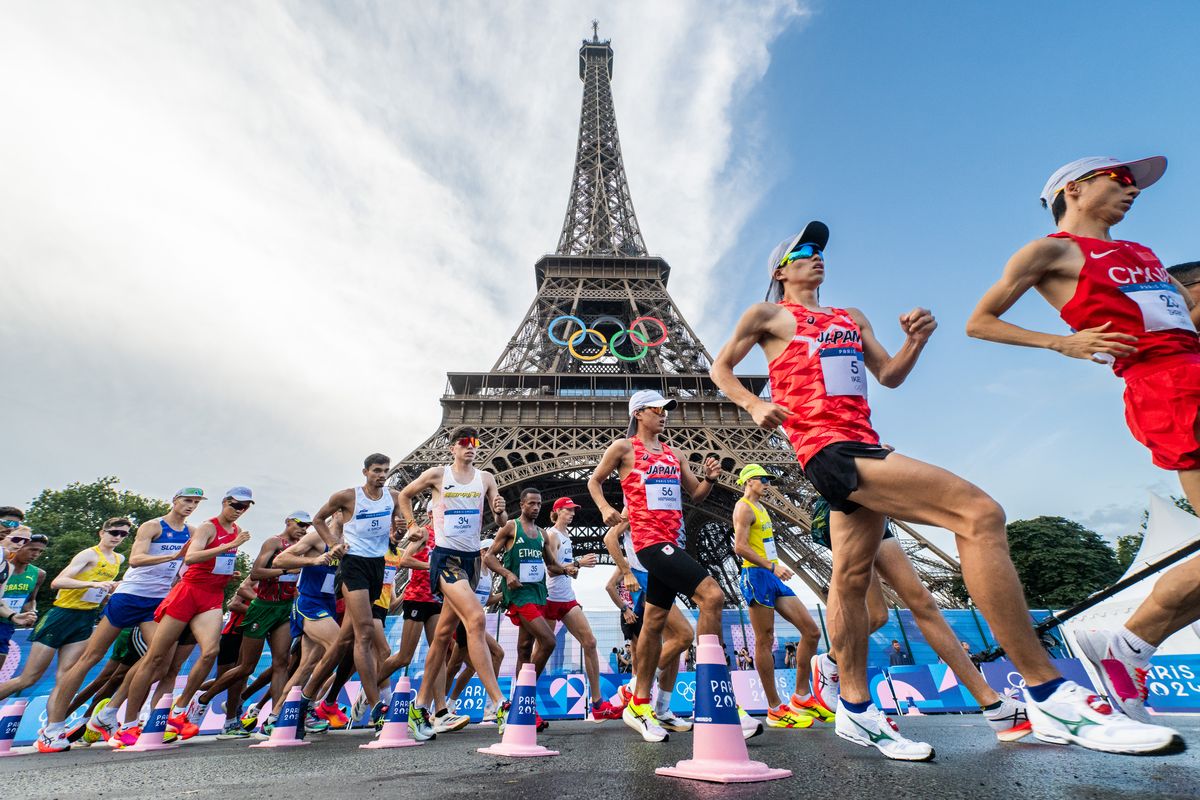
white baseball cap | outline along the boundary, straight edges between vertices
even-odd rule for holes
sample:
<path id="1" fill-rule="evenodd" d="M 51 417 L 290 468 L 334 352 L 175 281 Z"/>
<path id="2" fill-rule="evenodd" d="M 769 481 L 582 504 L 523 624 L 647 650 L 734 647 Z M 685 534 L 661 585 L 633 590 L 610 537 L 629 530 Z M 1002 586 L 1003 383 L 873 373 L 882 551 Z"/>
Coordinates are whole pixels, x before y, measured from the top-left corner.
<path id="1" fill-rule="evenodd" d="M 677 407 L 677 400 L 665 398 L 659 391 L 646 389 L 635 392 L 629 400 L 628 409 L 630 417 L 630 422 L 626 437 L 633 435 L 637 429 L 637 424 L 634 415 L 637 411 L 648 407 L 665 408 L 671 411 Z"/>
<path id="2" fill-rule="evenodd" d="M 298 522 L 312 524 L 312 519 L 309 513 L 305 511 L 299 510 L 290 513 L 285 519 L 285 521 L 291 521 L 293 520 Z"/>
<path id="3" fill-rule="evenodd" d="M 232 499 L 236 501 L 254 503 L 253 496 L 250 488 L 243 486 L 234 486 L 226 491 L 224 495 L 224 499 Z"/>
<path id="4" fill-rule="evenodd" d="M 1165 172 L 1168 160 L 1163 156 L 1153 156 L 1132 161 L 1123 161 L 1110 157 L 1086 157 L 1069 163 L 1056 170 L 1050 177 L 1042 190 L 1041 199 L 1043 207 L 1049 207 L 1056 196 L 1067 184 L 1095 171 L 1107 168 L 1125 167 L 1130 170 L 1139 189 L 1145 189 L 1160 179 Z"/>

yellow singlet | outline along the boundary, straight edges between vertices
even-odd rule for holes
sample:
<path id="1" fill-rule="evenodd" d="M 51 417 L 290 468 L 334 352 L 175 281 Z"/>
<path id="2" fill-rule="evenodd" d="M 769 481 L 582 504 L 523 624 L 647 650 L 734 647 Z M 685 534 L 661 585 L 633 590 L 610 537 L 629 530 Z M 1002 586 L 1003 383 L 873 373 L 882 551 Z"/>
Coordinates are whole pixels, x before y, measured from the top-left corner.
<path id="1" fill-rule="evenodd" d="M 749 530 L 748 544 L 755 552 L 774 563 L 778 561 L 777 551 L 773 536 L 773 524 L 766 510 L 756 505 L 747 498 L 743 497 L 738 500 L 747 504 L 754 511 L 755 519 Z M 742 567 L 753 567 L 758 565 L 744 559 Z"/>
<path id="2" fill-rule="evenodd" d="M 105 593 L 100 588 L 75 588 L 58 590 L 53 605 L 60 608 L 85 610 L 96 609 L 104 599 Z M 97 546 L 92 548 L 98 555 L 97 564 L 73 577 L 81 581 L 111 581 L 116 579 L 123 559 L 121 555 L 114 553 L 111 561 L 106 560 L 102 550 Z"/>

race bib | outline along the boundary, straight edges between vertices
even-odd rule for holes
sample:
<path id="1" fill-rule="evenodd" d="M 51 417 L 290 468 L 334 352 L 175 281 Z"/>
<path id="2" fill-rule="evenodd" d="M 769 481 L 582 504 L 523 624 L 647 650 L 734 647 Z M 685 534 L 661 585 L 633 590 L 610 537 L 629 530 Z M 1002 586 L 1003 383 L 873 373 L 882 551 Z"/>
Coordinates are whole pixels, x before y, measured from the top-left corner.
<path id="1" fill-rule="evenodd" d="M 383 582 L 385 586 L 394 586 L 398 572 L 398 568 L 390 566 L 386 566 L 384 572 Z"/>
<path id="2" fill-rule="evenodd" d="M 27 596 L 11 596 L 3 598 L 8 608 L 15 612 L 20 613 L 23 606 L 27 599 Z"/>
<path id="3" fill-rule="evenodd" d="M 278 583 L 295 583 L 299 580 L 299 573 L 284 573 L 278 577 Z"/>
<path id="4" fill-rule="evenodd" d="M 98 604 L 103 602 L 107 595 L 107 590 L 99 587 L 94 587 L 86 590 L 81 596 L 81 600 L 88 603 L 94 603 Z"/>
<path id="5" fill-rule="evenodd" d="M 236 558 L 236 553 L 224 553 L 216 556 L 211 574 L 218 575 L 233 575 Z"/>
<path id="6" fill-rule="evenodd" d="M 831 396 L 857 396 L 866 397 L 867 393 L 866 375 L 862 351 L 851 347 L 821 349 L 820 356 L 823 378 L 827 394 Z"/>
<path id="7" fill-rule="evenodd" d="M 182 559 L 177 559 L 162 565 L 164 573 L 169 574 L 171 578 L 174 578 L 179 572 L 183 564 Z"/>
<path id="8" fill-rule="evenodd" d="M 645 479 L 645 486 L 647 505 L 648 510 L 659 510 L 682 511 L 682 502 L 681 485 L 678 477 L 654 477 Z"/>
<path id="9" fill-rule="evenodd" d="M 1142 315 L 1144 328 L 1148 332 L 1167 330 L 1177 328 L 1191 331 L 1195 330 L 1189 315 L 1186 303 L 1173 284 L 1166 282 L 1134 284 L 1120 287 L 1122 292 L 1137 303 Z"/>
<path id="10" fill-rule="evenodd" d="M 773 538 L 774 537 L 762 539 L 762 545 L 766 558 L 772 561 L 777 561 L 778 559 L 776 544 Z"/>
<path id="11" fill-rule="evenodd" d="M 545 576 L 545 565 L 543 561 L 522 561 L 519 565 L 518 577 L 521 583 L 525 584 L 530 583 L 536 583 L 542 581 Z"/>
<path id="12" fill-rule="evenodd" d="M 453 535 L 458 536 L 478 535 L 481 529 L 481 512 L 477 509 L 447 509 L 444 513 L 444 521 L 446 529 Z"/>
<path id="13" fill-rule="evenodd" d="M 324 594 L 330 595 L 334 594 L 336 577 L 335 573 L 327 573 L 324 578 L 321 589 L 321 593 Z"/>

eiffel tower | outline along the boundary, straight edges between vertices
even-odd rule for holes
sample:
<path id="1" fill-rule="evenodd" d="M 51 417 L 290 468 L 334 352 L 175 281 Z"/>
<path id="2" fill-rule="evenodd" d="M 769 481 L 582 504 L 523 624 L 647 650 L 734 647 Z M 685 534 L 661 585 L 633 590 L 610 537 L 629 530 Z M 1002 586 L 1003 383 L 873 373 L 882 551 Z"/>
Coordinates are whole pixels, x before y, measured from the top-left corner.
<path id="1" fill-rule="evenodd" d="M 440 428 L 392 469 L 391 484 L 400 487 L 428 467 L 447 463 L 450 431 L 463 424 L 478 428 L 482 442 L 476 464 L 493 472 L 512 510 L 522 489 L 535 485 L 542 493 L 545 507 L 565 495 L 581 505 L 572 535 L 576 553 L 596 552 L 607 562 L 602 540 L 605 529 L 584 485 L 606 447 L 627 429 L 627 399 L 638 389 L 654 389 L 679 401 L 666 430 L 671 447 L 695 464 L 712 454 L 722 462 L 724 473 L 703 504 L 685 504 L 686 546 L 721 584 L 730 605 L 740 605 L 739 566 L 732 553 L 732 509 L 741 492 L 733 477 L 744 463 L 758 462 L 779 476 L 764 501 L 773 518 L 779 557 L 823 600 L 831 574 L 828 552 L 811 542 L 809 509 L 816 496 L 799 469 L 790 445 L 780 432 L 766 433 L 716 389 L 708 374 L 713 359 L 675 304 L 667 289 L 671 270 L 664 258 L 649 255 L 637 221 L 624 169 L 611 90 L 613 51 L 608 40 L 600 40 L 593 20 L 593 38 L 581 42 L 578 73 L 584 85 L 575 168 L 558 248 L 535 263 L 536 296 L 490 372 L 449 372 Z M 960 605 L 949 590 L 959 573 L 956 561 L 908 526 L 900 526 L 899 537 L 938 600 L 946 606 Z M 768 376 L 754 375 L 741 378 L 756 394 L 769 397 Z M 622 506 L 618 482 L 610 479 L 605 488 L 616 508 Z"/>

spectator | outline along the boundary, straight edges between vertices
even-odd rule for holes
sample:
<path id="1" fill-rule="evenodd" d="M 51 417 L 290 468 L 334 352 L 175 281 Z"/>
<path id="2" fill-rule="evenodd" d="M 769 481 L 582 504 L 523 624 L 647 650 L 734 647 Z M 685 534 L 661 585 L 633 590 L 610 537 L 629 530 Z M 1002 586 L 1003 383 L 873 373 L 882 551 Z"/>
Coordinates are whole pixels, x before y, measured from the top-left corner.
<path id="1" fill-rule="evenodd" d="M 623 649 L 613 648 L 613 652 L 616 656 L 617 668 L 618 673 L 623 674 L 627 674 L 631 672 L 632 664 L 629 651 L 629 642 L 626 642 Z"/>
<path id="2" fill-rule="evenodd" d="M 969 643 L 965 641 L 959 641 L 963 651 L 975 666 L 979 667 L 981 662 L 978 655 L 972 653 Z"/>
<path id="3" fill-rule="evenodd" d="M 685 671 L 695 671 L 696 659 L 696 650 L 694 645 L 690 645 L 686 653 L 685 660 Z"/>
<path id="4" fill-rule="evenodd" d="M 784 668 L 796 668 L 796 648 L 794 644 L 790 643 L 785 646 L 784 657 Z"/>
<path id="5" fill-rule="evenodd" d="M 912 657 L 906 650 L 902 649 L 898 640 L 893 639 L 891 643 L 891 650 L 889 653 L 889 662 L 890 666 L 898 666 L 911 665 L 914 663 Z"/>

